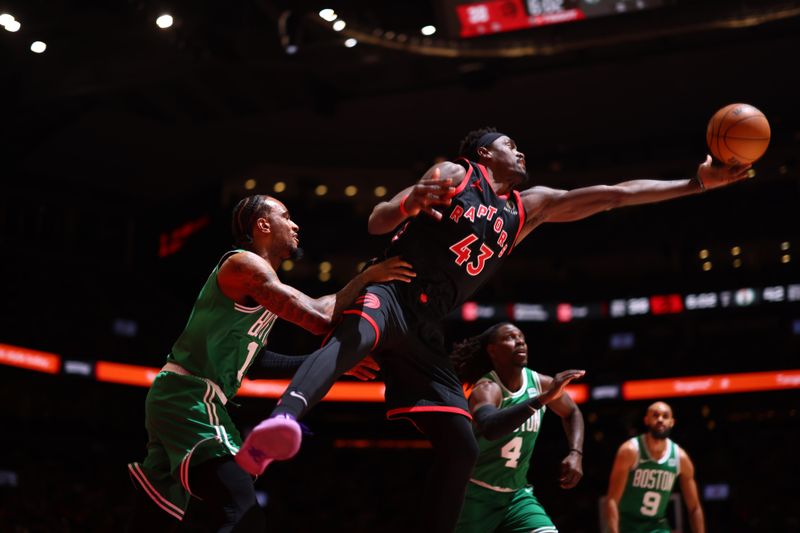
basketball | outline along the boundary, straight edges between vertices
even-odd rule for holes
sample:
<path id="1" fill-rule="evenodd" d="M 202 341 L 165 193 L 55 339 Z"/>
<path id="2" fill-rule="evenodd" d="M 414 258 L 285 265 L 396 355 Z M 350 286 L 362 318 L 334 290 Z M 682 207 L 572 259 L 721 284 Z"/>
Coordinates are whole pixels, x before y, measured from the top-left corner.
<path id="1" fill-rule="evenodd" d="M 762 157 L 768 146 L 770 139 L 770 128 L 768 120 L 760 110 L 748 104 L 736 103 L 723 107 L 714 114 L 708 124 L 706 137 L 709 149 L 715 158 L 728 165 L 740 165 L 752 163 Z"/>

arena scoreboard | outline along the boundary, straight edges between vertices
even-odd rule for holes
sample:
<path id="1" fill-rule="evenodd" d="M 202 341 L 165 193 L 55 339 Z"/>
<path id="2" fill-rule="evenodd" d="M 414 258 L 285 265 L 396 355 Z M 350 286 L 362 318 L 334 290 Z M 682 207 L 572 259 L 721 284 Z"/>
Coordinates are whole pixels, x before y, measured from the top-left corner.
<path id="1" fill-rule="evenodd" d="M 463 38 L 468 38 L 576 21 L 588 18 L 632 12 L 662 7 L 671 0 L 487 0 L 475 2 L 458 2 L 453 5 L 458 22 L 458 35 Z"/>

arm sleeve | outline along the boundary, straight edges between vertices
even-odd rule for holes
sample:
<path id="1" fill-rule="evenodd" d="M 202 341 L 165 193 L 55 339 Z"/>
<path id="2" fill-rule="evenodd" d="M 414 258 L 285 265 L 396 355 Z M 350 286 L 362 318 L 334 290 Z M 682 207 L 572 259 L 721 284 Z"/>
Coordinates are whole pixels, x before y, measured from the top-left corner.
<path id="1" fill-rule="evenodd" d="M 527 401 L 527 402 L 502 409 L 498 409 L 492 405 L 485 405 L 476 410 L 473 415 L 479 431 L 484 437 L 490 440 L 496 440 L 511 433 L 528 419 L 534 412 L 542 407 L 537 396 Z"/>
<path id="2" fill-rule="evenodd" d="M 284 375 L 288 372 L 293 373 L 307 359 L 308 355 L 298 356 L 280 354 L 264 348 L 261 351 L 257 364 L 253 365 L 248 373 L 248 377 L 256 379 L 277 378 Z"/>

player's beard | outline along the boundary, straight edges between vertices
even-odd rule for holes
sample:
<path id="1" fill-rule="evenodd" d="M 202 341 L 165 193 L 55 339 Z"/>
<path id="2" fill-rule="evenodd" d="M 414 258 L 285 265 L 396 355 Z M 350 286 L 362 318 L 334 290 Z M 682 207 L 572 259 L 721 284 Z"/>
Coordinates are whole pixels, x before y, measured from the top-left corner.
<path id="1" fill-rule="evenodd" d="M 517 178 L 517 182 L 515 186 L 516 187 L 527 184 L 530 180 L 530 177 L 526 169 L 515 170 L 515 174 Z"/>
<path id="2" fill-rule="evenodd" d="M 668 427 L 660 431 L 654 428 L 649 428 L 649 432 L 652 437 L 656 439 L 663 440 L 669 437 L 671 433 L 672 428 Z"/>

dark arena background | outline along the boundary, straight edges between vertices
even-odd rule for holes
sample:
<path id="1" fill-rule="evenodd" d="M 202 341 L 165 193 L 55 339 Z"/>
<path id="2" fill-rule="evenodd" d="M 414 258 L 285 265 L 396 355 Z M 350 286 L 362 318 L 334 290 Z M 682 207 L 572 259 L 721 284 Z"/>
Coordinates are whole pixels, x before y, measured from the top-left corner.
<path id="1" fill-rule="evenodd" d="M 286 203 L 299 227 L 304 258 L 281 265 L 280 278 L 314 297 L 336 291 L 355 274 L 360 263 L 382 252 L 388 239 L 368 236 L 365 223 L 373 206 L 411 184 L 435 161 L 456 158 L 459 140 L 470 130 L 488 125 L 510 134 L 527 157 L 531 183 L 566 189 L 647 177 L 670 179 L 693 176 L 706 154 L 705 125 L 717 108 L 743 101 L 763 110 L 773 130 L 768 152 L 753 166 L 753 179 L 706 194 L 600 214 L 581 222 L 543 225 L 510 257 L 502 270 L 446 322 L 447 346 L 502 319 L 516 322 L 529 339 L 529 366 L 550 375 L 567 368 L 586 368 L 586 376 L 572 391 L 587 421 L 583 480 L 573 491 L 558 488 L 558 469 L 567 447 L 557 415 L 546 414 L 528 477 L 560 532 L 602 532 L 601 506 L 616 448 L 642 429 L 645 407 L 659 398 L 672 404 L 677 421 L 672 437 L 692 455 L 708 532 L 787 532 L 800 530 L 797 483 L 800 442 L 800 105 L 800 2 L 772 0 L 573 0 L 301 1 L 0 0 L 0 99 L 3 117 L 0 132 L 0 414 L 0 532 L 123 532 L 133 509 L 134 491 L 125 466 L 145 454 L 144 401 L 148 383 L 181 330 L 208 272 L 230 244 L 231 207 L 247 193 L 270 193 Z M 432 451 L 409 423 L 385 421 L 380 384 L 363 384 L 345 376 L 337 401 L 322 402 L 305 420 L 313 432 L 294 461 L 272 465 L 255 484 L 271 531 L 402 532 L 410 529 Z M 289 376 L 274 374 L 248 385 L 230 412 L 244 433 L 271 411 Z M 321 340 L 282 320 L 271 333 L 269 347 L 288 354 L 308 354 Z M 669 515 L 676 532 L 690 529 L 677 496 Z"/>

